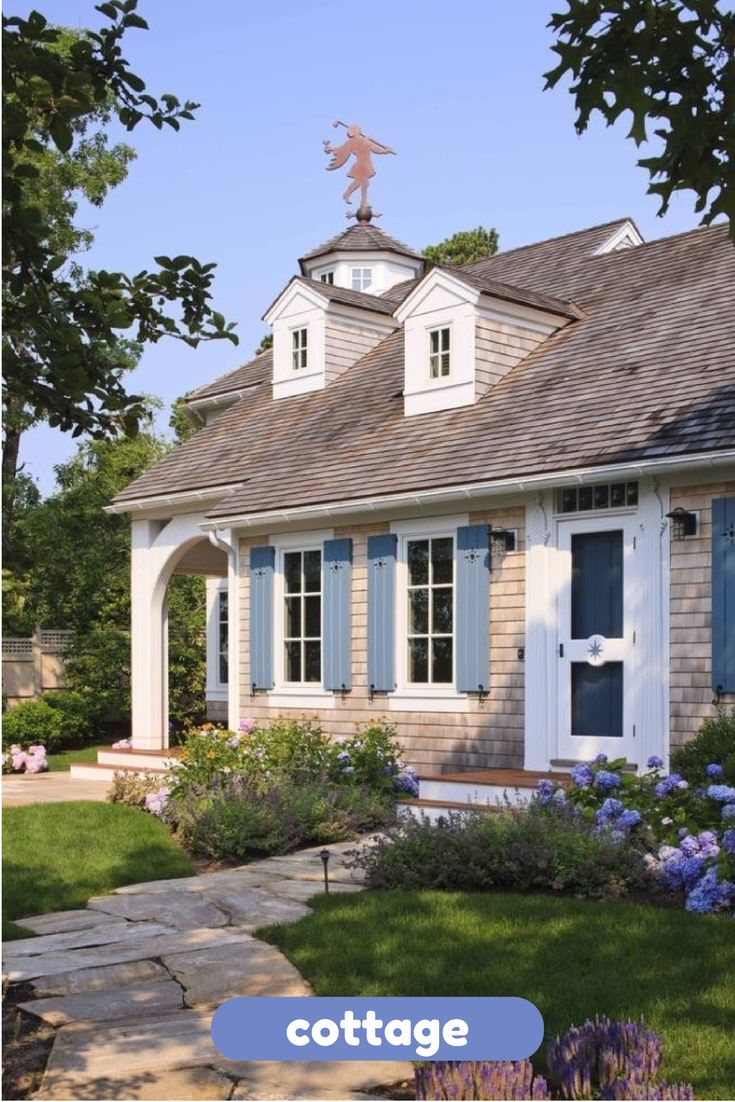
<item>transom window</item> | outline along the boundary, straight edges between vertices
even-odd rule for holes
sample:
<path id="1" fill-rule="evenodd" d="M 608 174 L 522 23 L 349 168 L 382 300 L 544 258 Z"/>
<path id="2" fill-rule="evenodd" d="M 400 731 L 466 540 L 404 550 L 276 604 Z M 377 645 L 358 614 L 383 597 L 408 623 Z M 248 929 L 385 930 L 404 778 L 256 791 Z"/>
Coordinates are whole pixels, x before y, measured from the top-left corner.
<path id="1" fill-rule="evenodd" d="M 638 482 L 616 482 L 595 485 L 563 487 L 556 492 L 556 511 L 563 514 L 599 510 L 638 506 Z"/>
<path id="2" fill-rule="evenodd" d="M 407 659 L 407 674 L 409 684 L 449 684 L 453 683 L 454 585 L 454 539 L 450 536 L 407 540 L 407 600 L 408 604 Z"/>
<path id="3" fill-rule="evenodd" d="M 308 355 L 308 331 L 306 327 L 292 330 L 292 365 L 294 370 L 299 370 L 307 367 Z"/>
<path id="4" fill-rule="evenodd" d="M 357 267 L 351 268 L 351 289 L 358 291 L 366 291 L 372 286 L 373 278 L 373 272 L 371 268 Z"/>
<path id="5" fill-rule="evenodd" d="M 321 552 L 317 550 L 300 550 L 284 552 L 284 675 L 286 683 L 307 684 L 319 684 L 321 680 L 321 614 L 322 610 L 321 583 Z"/>
<path id="6" fill-rule="evenodd" d="M 327 271 L 321 272 L 319 278 L 322 283 L 333 285 L 334 283 L 334 270 L 329 270 Z"/>
<path id="7" fill-rule="evenodd" d="M 217 621 L 218 641 L 218 680 L 221 685 L 226 685 L 228 681 L 228 593 L 223 591 L 218 594 L 218 617 Z"/>
<path id="8" fill-rule="evenodd" d="M 443 327 L 429 331 L 429 373 L 431 379 L 435 379 L 450 376 L 450 327 Z"/>

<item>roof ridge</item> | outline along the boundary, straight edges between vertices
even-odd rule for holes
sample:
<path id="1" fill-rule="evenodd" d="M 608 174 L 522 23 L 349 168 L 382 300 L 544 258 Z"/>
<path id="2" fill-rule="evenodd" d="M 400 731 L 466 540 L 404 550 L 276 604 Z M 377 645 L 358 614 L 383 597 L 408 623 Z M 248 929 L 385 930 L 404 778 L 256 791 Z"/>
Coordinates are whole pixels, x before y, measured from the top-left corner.
<path id="1" fill-rule="evenodd" d="M 511 249 L 499 250 L 490 256 L 458 266 L 459 269 L 470 269 L 475 266 L 486 263 L 500 256 L 505 257 L 529 249 L 534 249 L 547 244 L 564 240 L 617 225 L 621 225 L 627 222 L 635 223 L 634 219 L 628 215 L 620 218 L 551 237 L 517 246 Z"/>

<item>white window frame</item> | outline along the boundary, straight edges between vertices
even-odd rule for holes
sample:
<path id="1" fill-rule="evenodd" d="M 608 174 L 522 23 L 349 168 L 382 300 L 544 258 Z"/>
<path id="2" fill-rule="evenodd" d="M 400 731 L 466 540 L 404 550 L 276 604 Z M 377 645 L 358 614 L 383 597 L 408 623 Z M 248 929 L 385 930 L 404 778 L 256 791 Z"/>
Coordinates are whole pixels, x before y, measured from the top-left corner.
<path id="1" fill-rule="evenodd" d="M 299 325 L 290 328 L 291 342 L 291 368 L 292 372 L 302 372 L 308 370 L 309 362 L 309 351 L 308 326 Z"/>
<path id="2" fill-rule="evenodd" d="M 350 271 L 350 288 L 355 291 L 366 292 L 374 286 L 374 271 L 372 267 L 355 266 L 351 266 Z M 356 278 L 359 282 L 360 286 L 355 286 Z M 367 287 L 365 283 L 366 274 L 368 278 Z"/>
<path id="3" fill-rule="evenodd" d="M 222 682 L 220 678 L 220 647 L 219 642 L 220 620 L 220 598 L 223 593 L 228 594 L 228 615 L 232 614 L 229 605 L 229 588 L 227 579 L 223 578 L 218 581 L 213 593 L 208 592 L 207 603 L 207 626 L 206 683 L 205 696 L 208 701 L 228 701 L 229 682 Z M 231 657 L 228 653 L 228 664 L 230 674 L 232 669 L 230 661 Z M 228 651 L 229 649 L 229 633 L 228 635 Z"/>
<path id="4" fill-rule="evenodd" d="M 442 384 L 446 385 L 446 381 L 452 378 L 452 327 L 451 323 L 432 327 L 427 330 L 427 349 L 428 377 L 431 385 Z M 438 333 L 439 351 L 432 352 L 432 337 Z M 442 358 L 445 354 L 448 358 L 448 369 L 445 375 L 442 371 Z M 442 335 L 447 332 L 447 350 L 441 348 Z M 435 363 L 438 368 L 438 373 L 434 376 L 433 371 Z"/>
<path id="5" fill-rule="evenodd" d="M 302 709 L 317 708 L 335 708 L 335 693 L 325 690 L 323 685 L 324 665 L 324 606 L 323 602 L 324 584 L 324 541 L 333 537 L 333 529 L 295 533 L 287 533 L 271 538 L 270 542 L 275 548 L 275 570 L 273 592 L 273 647 L 274 689 L 268 692 L 269 707 Z M 322 679 L 320 683 L 303 683 L 285 682 L 284 609 L 285 587 L 285 554 L 290 551 L 318 550 L 322 556 L 321 572 L 322 580 L 321 585 L 322 603 L 321 640 L 322 644 L 321 661 Z"/>
<path id="6" fill-rule="evenodd" d="M 335 269 L 331 267 L 330 269 L 326 269 L 320 272 L 318 276 L 319 281 L 328 285 L 334 285 Z"/>
<path id="7" fill-rule="evenodd" d="M 217 669 L 216 673 L 218 687 L 226 689 L 229 685 L 230 664 L 229 643 L 229 619 L 230 613 L 228 588 L 226 585 L 218 588 L 215 606 L 215 619 L 217 631 L 217 644 L 216 649 Z M 225 639 L 225 651 L 227 658 L 228 677 L 224 681 L 221 676 L 221 667 L 223 651 L 221 634 L 222 630 L 222 602 L 223 596 L 227 603 L 227 615 L 225 619 L 226 634 Z"/>
<path id="8" fill-rule="evenodd" d="M 395 619 L 396 631 L 395 644 L 397 689 L 387 695 L 389 711 L 470 712 L 471 704 L 468 694 L 456 691 L 456 607 L 453 619 L 453 678 L 451 683 L 425 684 L 408 683 L 408 577 L 407 546 L 410 541 L 418 539 L 451 537 L 453 541 L 453 585 L 456 604 L 456 528 L 468 525 L 468 515 L 444 516 L 391 523 L 391 531 L 398 535 L 396 574 L 396 614 Z"/>

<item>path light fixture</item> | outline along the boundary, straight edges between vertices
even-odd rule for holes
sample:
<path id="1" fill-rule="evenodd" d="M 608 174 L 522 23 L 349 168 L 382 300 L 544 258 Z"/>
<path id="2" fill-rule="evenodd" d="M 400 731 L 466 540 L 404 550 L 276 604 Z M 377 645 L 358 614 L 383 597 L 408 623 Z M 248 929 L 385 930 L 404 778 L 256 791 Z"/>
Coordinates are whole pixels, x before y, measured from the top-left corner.
<path id="1" fill-rule="evenodd" d="M 321 850 L 320 855 L 319 855 L 323 864 L 324 874 L 324 888 L 325 894 L 329 894 L 329 885 L 328 864 L 330 856 L 330 851 L 325 848 Z"/>
<path id="2" fill-rule="evenodd" d="M 665 515 L 672 520 L 672 532 L 674 540 L 680 541 L 688 537 L 696 536 L 697 532 L 697 514 L 681 507 L 677 507 Z"/>

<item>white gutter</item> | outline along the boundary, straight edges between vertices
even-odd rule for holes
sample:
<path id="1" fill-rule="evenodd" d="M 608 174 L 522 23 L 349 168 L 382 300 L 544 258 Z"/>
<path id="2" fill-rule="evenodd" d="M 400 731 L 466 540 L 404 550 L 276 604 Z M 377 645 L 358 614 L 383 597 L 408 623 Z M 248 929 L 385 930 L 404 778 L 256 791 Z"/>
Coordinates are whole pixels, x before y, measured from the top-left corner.
<path id="1" fill-rule="evenodd" d="M 253 527 L 262 525 L 270 521 L 285 522 L 332 516 L 347 513 L 371 512 L 393 508 L 427 506 L 437 503 L 464 501 L 479 497 L 496 496 L 512 492 L 528 492 L 544 488 L 657 475 L 700 467 L 712 469 L 735 464 L 735 449 L 720 453 L 706 453 L 678 458 L 669 458 L 579 469 L 575 471 L 568 470 L 507 480 L 498 480 L 401 494 L 351 500 L 257 513 L 223 515 L 212 521 L 201 524 L 202 530 L 208 531 L 225 526 Z"/>
<path id="2" fill-rule="evenodd" d="M 231 483 L 217 486 L 157 496 L 143 497 L 113 504 L 104 507 L 104 512 L 112 515 L 143 511 L 218 500 L 225 494 L 232 491 L 240 483 Z"/>
<path id="3" fill-rule="evenodd" d="M 219 394 L 204 397 L 197 399 L 190 399 L 184 403 L 184 409 L 197 411 L 204 408 L 216 408 L 217 406 L 231 404 L 240 399 L 253 392 L 260 384 L 256 383 L 240 389 L 226 391 Z"/>

